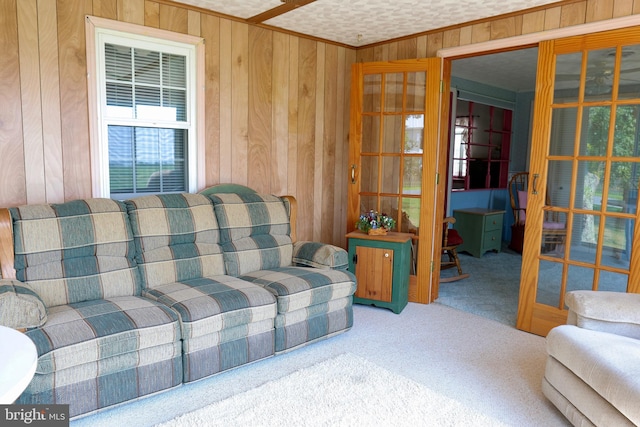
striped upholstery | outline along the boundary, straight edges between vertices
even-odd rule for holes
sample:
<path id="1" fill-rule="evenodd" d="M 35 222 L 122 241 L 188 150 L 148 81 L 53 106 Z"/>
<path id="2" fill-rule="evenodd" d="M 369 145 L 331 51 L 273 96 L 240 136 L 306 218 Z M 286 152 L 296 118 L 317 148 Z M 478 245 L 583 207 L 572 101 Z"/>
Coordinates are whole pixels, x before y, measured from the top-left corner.
<path id="1" fill-rule="evenodd" d="M 299 241 L 294 243 L 293 248 L 293 256 L 292 261 L 294 265 L 318 268 L 341 269 L 345 270 L 348 269 L 348 253 L 341 248 L 331 245 L 318 242 Z"/>
<path id="2" fill-rule="evenodd" d="M 352 296 L 349 296 L 314 305 L 280 315 L 276 320 L 276 353 L 281 353 L 320 339 L 326 338 L 349 329 L 353 324 Z"/>
<path id="3" fill-rule="evenodd" d="M 29 205 L 10 209 L 14 228 L 15 267 L 17 280 L 29 283 L 30 287 L 39 295 L 47 307 L 118 296 L 139 295 L 142 289 L 134 258 L 135 248 L 124 203 L 108 199 L 84 199 L 61 204 L 41 205 Z"/>
<path id="4" fill-rule="evenodd" d="M 25 311 L 33 308 L 46 323 L 25 332 L 36 344 L 39 356 L 35 378 L 16 403 L 29 404 L 70 403 L 70 416 L 75 416 L 179 385 L 315 341 L 348 329 L 353 325 L 352 295 L 355 291 L 355 277 L 341 267 L 347 252 L 337 247 L 307 242 L 297 245 L 295 263 L 309 267 L 292 266 L 294 248 L 290 236 L 289 214 L 292 207 L 279 197 L 254 194 L 184 194 L 146 196 L 122 202 L 105 199 L 88 199 L 59 204 L 22 206 L 10 210 L 14 224 L 16 281 L 0 281 L 0 303 L 21 304 Z"/>
<path id="5" fill-rule="evenodd" d="M 275 319 L 275 352 L 279 353 L 351 328 L 353 322 L 351 297 L 355 291 L 355 277 L 345 269 L 348 263 L 347 253 L 342 248 L 310 242 L 291 244 L 289 223 L 290 205 L 278 197 L 251 193 L 225 193 L 208 195 L 213 201 L 216 215 L 220 225 L 222 246 L 224 251 L 227 274 L 238 276 L 244 280 L 263 287 L 276 296 L 278 313 Z M 292 263 L 309 266 L 305 267 L 292 266 Z"/>
<path id="6" fill-rule="evenodd" d="M 5 279 L 0 279 L 0 325 L 16 329 L 25 329 L 40 326 L 46 322 L 47 318 L 46 308 L 43 302 L 40 298 L 28 285 L 15 280 Z"/>
<path id="7" fill-rule="evenodd" d="M 183 340 L 184 382 L 192 381 L 252 361 L 269 356 L 274 355 L 274 318 L 276 314 L 275 298 L 272 294 L 261 288 L 231 276 L 222 275 L 167 284 L 148 290 L 145 295 L 174 309 L 180 315 Z"/>
<path id="8" fill-rule="evenodd" d="M 183 340 L 184 382 L 192 381 L 244 363 L 274 354 L 274 337 L 273 320 L 276 314 L 275 297 L 265 290 L 234 277 L 225 275 L 222 250 L 219 245 L 220 233 L 211 200 L 200 194 L 171 194 L 167 195 L 147 196 L 127 201 L 134 236 L 138 253 L 137 257 L 145 286 L 143 295 L 172 308 L 180 316 Z"/>
<path id="9" fill-rule="evenodd" d="M 48 321 L 44 326 L 25 332 L 36 344 L 39 357 L 35 378 L 16 402 L 24 404 L 55 403 L 69 403 L 71 416 L 93 411 L 114 404 L 178 385 L 182 382 L 180 336 L 180 327 L 177 314 L 167 307 L 144 298 L 135 296 L 124 296 L 106 299 L 87 301 L 49 308 Z"/>
<path id="10" fill-rule="evenodd" d="M 140 296 L 142 284 L 135 258 L 135 245 L 125 204 L 111 199 L 85 199 L 60 204 L 24 206 L 10 209 L 14 232 L 15 264 L 17 278 L 35 291 L 47 307 L 47 322 L 25 333 L 35 342 L 39 357 L 36 374 L 29 386 L 19 398 L 18 403 L 38 404 L 69 403 L 71 416 L 82 414 L 178 385 L 182 382 L 182 363 L 180 341 L 180 326 L 177 314 L 167 307 Z"/>
<path id="11" fill-rule="evenodd" d="M 355 292 L 355 276 L 347 270 L 330 270 L 299 267 L 286 267 L 269 270 L 261 270 L 248 273 L 239 278 L 263 286 L 277 296 L 278 302 L 278 313 L 286 313 L 333 300 L 350 296 Z"/>
<path id="12" fill-rule="evenodd" d="M 219 245 L 219 234 L 218 225 L 210 199 L 202 195 L 184 193 L 146 196 L 126 201 L 136 245 L 138 262 L 145 287 L 151 289 L 169 283 L 216 275 L 225 273 L 222 251 Z"/>
<path id="13" fill-rule="evenodd" d="M 285 267 L 269 270 L 258 270 L 239 277 L 244 280 L 264 287 L 277 296 L 278 306 L 278 315 L 275 320 L 276 332 L 276 353 L 286 351 L 303 344 L 327 337 L 337 332 L 348 329 L 352 326 L 353 320 L 351 301 L 356 288 L 355 278 L 350 271 L 307 268 L 303 267 Z"/>
<path id="14" fill-rule="evenodd" d="M 281 199 L 275 196 L 250 193 L 242 194 L 227 193 L 208 196 L 213 200 L 216 214 L 220 226 L 222 246 L 225 254 L 226 274 L 238 276 L 251 271 L 281 267 L 290 265 L 292 261 L 292 244 L 290 236 L 290 230 L 288 210 Z"/>

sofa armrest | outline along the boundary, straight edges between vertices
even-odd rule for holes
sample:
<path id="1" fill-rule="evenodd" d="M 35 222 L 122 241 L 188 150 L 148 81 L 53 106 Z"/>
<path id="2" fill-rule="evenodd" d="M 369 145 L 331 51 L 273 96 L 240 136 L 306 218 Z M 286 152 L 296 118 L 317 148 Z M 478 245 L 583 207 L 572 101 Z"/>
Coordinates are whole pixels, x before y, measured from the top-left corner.
<path id="1" fill-rule="evenodd" d="M 333 245 L 316 242 L 301 241 L 293 243 L 293 257 L 292 261 L 294 265 L 301 266 L 328 269 L 335 269 L 346 270 L 348 267 L 348 253 L 343 249 Z"/>
<path id="2" fill-rule="evenodd" d="M 44 303 L 34 290 L 26 284 L 19 281 L 6 279 L 0 279 L 0 325 L 16 329 L 26 329 L 41 326 L 46 322 L 47 318 L 46 308 Z"/>
<path id="3" fill-rule="evenodd" d="M 294 196 L 286 195 L 280 197 L 283 201 L 287 209 L 289 215 L 290 229 L 290 235 L 292 242 L 295 242 L 297 238 L 297 201 Z"/>
<path id="4" fill-rule="evenodd" d="M 13 235 L 12 228 L 12 222 L 9 210 L 3 207 L 0 211 L 0 278 L 11 279 L 15 279 L 14 260 Z"/>
<path id="5" fill-rule="evenodd" d="M 640 294 L 599 291 L 572 291 L 567 293 L 565 302 L 569 309 L 567 324 L 575 325 L 582 328 L 612 333 L 633 338 L 640 339 Z"/>

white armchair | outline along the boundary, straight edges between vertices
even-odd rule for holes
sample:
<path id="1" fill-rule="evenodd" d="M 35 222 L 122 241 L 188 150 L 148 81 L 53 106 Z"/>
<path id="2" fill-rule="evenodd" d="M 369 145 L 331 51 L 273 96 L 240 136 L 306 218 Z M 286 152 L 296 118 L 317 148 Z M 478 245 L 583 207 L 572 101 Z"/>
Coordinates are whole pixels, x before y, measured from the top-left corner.
<path id="1" fill-rule="evenodd" d="M 567 294 L 566 303 L 569 309 L 567 324 L 552 329 L 547 337 L 547 347 L 548 357 L 542 387 L 545 395 L 574 426 L 611 426 L 640 425 L 640 294 L 632 294 L 598 291 L 572 291 Z"/>

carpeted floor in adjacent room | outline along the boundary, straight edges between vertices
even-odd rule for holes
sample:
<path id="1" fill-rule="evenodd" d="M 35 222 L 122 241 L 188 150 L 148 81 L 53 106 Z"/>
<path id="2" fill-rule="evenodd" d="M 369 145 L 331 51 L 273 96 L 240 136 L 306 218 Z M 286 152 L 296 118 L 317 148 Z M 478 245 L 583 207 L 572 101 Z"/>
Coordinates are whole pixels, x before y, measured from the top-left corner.
<path id="1" fill-rule="evenodd" d="M 442 304 L 497 321 L 506 325 L 515 327 L 516 323 L 522 259 L 521 255 L 509 249 L 505 243 L 500 253 L 490 251 L 485 253 L 479 259 L 464 252 L 459 254 L 459 257 L 463 272 L 471 275 L 465 279 L 440 284 L 438 302 Z M 441 277 L 457 276 L 457 270 L 453 268 L 441 272 Z"/>

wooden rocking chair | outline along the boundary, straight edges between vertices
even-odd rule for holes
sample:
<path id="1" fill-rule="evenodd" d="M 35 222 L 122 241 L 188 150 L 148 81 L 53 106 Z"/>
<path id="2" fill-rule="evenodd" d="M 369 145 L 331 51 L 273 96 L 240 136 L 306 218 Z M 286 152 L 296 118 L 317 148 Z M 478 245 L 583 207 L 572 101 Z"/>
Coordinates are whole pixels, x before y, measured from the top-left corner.
<path id="1" fill-rule="evenodd" d="M 449 277 L 440 278 L 440 283 L 451 282 L 467 278 L 471 275 L 463 273 L 457 253 L 457 246 L 463 243 L 462 238 L 455 229 L 449 227 L 450 224 L 453 224 L 457 221 L 452 217 L 448 217 L 444 219 L 443 230 L 443 234 L 442 257 L 440 271 L 455 267 L 458 271 L 458 275 Z"/>

